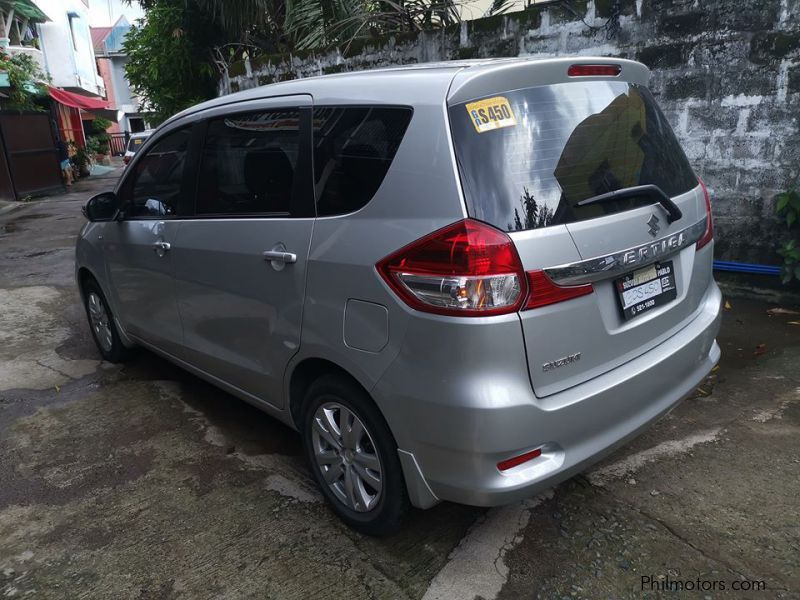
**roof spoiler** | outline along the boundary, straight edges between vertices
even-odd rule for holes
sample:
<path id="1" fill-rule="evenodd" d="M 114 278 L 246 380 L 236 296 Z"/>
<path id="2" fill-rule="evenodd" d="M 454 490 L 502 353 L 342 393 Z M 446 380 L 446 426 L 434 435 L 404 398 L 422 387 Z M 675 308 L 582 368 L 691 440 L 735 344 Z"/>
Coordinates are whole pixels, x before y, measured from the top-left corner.
<path id="1" fill-rule="evenodd" d="M 586 57 L 580 56 L 548 59 L 537 59 L 492 63 L 466 68 L 460 71 L 454 76 L 448 97 L 448 104 L 453 105 L 505 91 L 572 81 L 578 77 L 582 80 L 600 80 L 617 79 L 646 86 L 649 80 L 650 72 L 646 66 L 638 62 L 623 59 L 603 57 Z M 585 66 L 620 66 L 618 75 L 568 75 L 570 67 Z M 573 73 L 581 72 L 586 73 L 585 69 L 573 69 Z"/>

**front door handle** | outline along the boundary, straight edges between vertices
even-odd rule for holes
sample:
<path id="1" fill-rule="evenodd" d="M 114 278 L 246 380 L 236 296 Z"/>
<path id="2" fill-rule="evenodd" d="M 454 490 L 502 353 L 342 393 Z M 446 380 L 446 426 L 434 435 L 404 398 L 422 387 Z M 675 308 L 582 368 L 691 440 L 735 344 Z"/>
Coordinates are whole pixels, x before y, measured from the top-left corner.
<path id="1" fill-rule="evenodd" d="M 285 268 L 287 264 L 295 263 L 297 260 L 297 255 L 288 251 L 282 242 L 278 242 L 268 251 L 263 252 L 263 259 L 268 262 L 275 271 L 281 271 Z"/>
<path id="2" fill-rule="evenodd" d="M 271 261 L 275 261 L 285 263 L 295 263 L 297 260 L 297 255 L 286 251 L 271 250 L 263 252 L 264 260 Z"/>
<path id="3" fill-rule="evenodd" d="M 159 257 L 163 257 L 167 251 L 171 250 L 171 244 L 168 242 L 162 241 L 158 241 L 152 244 L 153 249 Z"/>

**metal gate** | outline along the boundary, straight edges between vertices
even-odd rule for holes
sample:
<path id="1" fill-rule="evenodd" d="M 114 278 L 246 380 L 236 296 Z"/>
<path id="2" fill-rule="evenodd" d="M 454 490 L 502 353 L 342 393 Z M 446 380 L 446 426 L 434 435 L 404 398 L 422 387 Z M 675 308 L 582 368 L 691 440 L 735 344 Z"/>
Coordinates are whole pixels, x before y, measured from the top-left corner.
<path id="1" fill-rule="evenodd" d="M 0 113 L 0 181 L 0 199 L 9 200 L 21 200 L 27 196 L 41 194 L 59 189 L 63 186 L 55 137 L 48 113 L 29 112 L 15 113 Z"/>
<path id="2" fill-rule="evenodd" d="M 124 155 L 127 147 L 127 143 L 130 136 L 127 132 L 123 133 L 111 133 L 109 142 L 111 155 L 120 156 Z"/>

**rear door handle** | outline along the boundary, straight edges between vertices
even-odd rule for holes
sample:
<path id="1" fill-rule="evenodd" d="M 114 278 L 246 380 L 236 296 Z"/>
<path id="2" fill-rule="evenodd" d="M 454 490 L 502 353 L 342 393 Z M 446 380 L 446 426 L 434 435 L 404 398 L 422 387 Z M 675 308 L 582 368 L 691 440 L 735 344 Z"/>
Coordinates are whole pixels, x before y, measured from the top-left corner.
<path id="1" fill-rule="evenodd" d="M 263 256 L 264 260 L 271 261 L 275 261 L 285 263 L 295 263 L 297 260 L 297 255 L 293 253 L 282 251 L 272 250 L 263 252 Z"/>
<path id="2" fill-rule="evenodd" d="M 153 250 L 160 256 L 164 256 L 165 253 L 171 249 L 171 245 L 169 242 L 161 241 L 157 241 L 153 243 Z"/>

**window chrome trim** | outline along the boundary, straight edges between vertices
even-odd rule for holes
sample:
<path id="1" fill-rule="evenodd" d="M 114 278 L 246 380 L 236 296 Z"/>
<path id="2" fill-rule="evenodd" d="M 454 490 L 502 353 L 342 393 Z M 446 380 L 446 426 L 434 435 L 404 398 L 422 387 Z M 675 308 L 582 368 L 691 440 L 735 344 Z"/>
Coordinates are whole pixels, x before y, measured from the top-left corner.
<path id="1" fill-rule="evenodd" d="M 564 286 L 581 285 L 615 277 L 630 271 L 631 269 L 646 266 L 696 243 L 705 234 L 707 217 L 703 217 L 700 221 L 681 230 L 648 243 L 610 254 L 544 269 L 545 273 L 554 283 Z"/>

